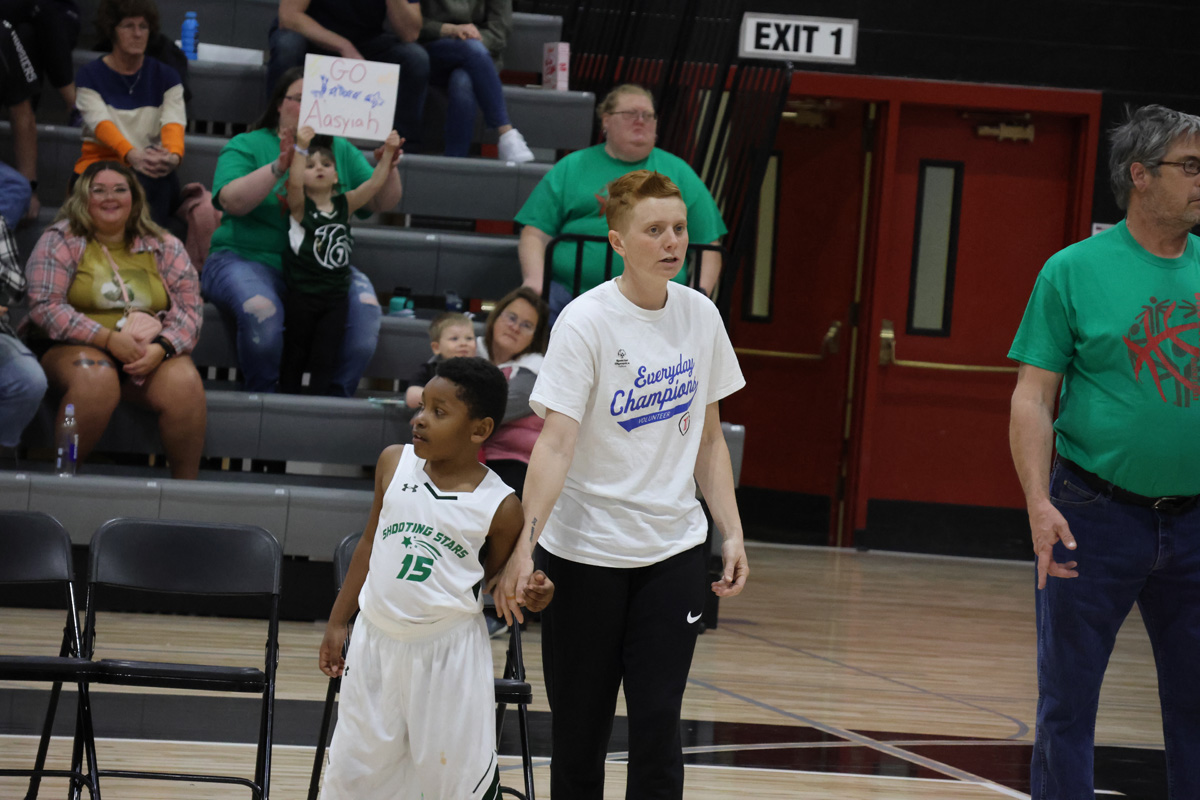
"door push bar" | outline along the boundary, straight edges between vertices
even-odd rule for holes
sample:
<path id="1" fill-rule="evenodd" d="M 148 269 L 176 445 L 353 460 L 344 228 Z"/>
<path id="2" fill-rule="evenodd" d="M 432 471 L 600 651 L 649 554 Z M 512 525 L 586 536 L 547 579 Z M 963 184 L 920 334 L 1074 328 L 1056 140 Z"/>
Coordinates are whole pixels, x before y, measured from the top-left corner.
<path id="1" fill-rule="evenodd" d="M 885 319 L 882 323 L 880 333 L 880 345 L 879 364 L 884 367 L 895 366 L 932 370 L 979 373 L 1017 373 L 1017 367 L 959 364 L 921 361 L 900 359 L 896 358 L 896 345 L 893 321 Z"/>
<path id="2" fill-rule="evenodd" d="M 822 360 L 829 354 L 835 354 L 839 351 L 841 334 L 843 323 L 839 320 L 835 320 L 828 328 L 822 339 L 819 353 L 801 353 L 782 351 L 741 348 L 735 348 L 735 352 L 740 355 L 760 356 L 798 360 L 818 361 Z"/>

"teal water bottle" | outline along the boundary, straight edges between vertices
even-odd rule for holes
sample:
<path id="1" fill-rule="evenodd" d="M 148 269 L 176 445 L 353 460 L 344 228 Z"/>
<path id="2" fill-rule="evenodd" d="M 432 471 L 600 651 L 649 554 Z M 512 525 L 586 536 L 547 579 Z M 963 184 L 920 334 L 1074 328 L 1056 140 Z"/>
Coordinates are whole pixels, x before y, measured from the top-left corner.
<path id="1" fill-rule="evenodd" d="M 198 36 L 198 25 L 197 14 L 193 11 L 186 12 L 181 32 L 181 42 L 182 48 L 188 60 L 197 60 Z"/>

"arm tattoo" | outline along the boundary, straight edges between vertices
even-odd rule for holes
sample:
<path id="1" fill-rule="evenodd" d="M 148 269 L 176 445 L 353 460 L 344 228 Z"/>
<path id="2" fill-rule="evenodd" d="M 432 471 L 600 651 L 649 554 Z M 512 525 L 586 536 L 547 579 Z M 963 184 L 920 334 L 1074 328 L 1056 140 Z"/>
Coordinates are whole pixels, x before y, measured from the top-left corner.
<path id="1" fill-rule="evenodd" d="M 538 520 L 535 516 L 531 522 L 530 535 L 530 539 L 531 545 L 534 541 L 534 537 L 536 530 Z"/>

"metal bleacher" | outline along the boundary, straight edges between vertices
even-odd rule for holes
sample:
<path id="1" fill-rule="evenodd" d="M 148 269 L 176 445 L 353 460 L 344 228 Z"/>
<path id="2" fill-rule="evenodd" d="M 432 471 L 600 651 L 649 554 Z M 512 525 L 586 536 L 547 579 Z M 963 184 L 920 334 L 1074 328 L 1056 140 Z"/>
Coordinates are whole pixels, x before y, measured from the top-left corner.
<path id="1" fill-rule="evenodd" d="M 0 508 L 48 511 L 61 521 L 77 544 L 86 544 L 93 530 L 111 517 L 126 516 L 256 524 L 274 533 L 288 555 L 326 560 L 343 533 L 364 526 L 371 504 L 370 480 L 306 481 L 287 475 L 203 471 L 200 481 L 178 481 L 163 477 L 160 465 L 152 478 L 106 475 L 87 464 L 75 478 L 63 479 L 41 471 L 0 470 Z M 410 412 L 397 398 L 330 398 L 240 392 L 209 380 L 205 457 L 372 466 L 384 446 L 411 441 Z M 520 282 L 516 236 L 464 234 L 361 223 L 355 230 L 355 262 L 384 294 L 404 285 L 413 295 L 437 295 L 453 290 L 465 297 L 497 298 Z M 404 195 L 394 212 L 472 220 L 512 220 L 550 164 L 508 164 L 490 159 L 455 159 L 409 154 L 400 163 Z M 591 145 L 595 97 L 589 93 L 548 91 L 505 85 L 504 92 L 511 119 L 535 150 L 574 150 Z M 198 61 L 188 65 L 193 96 L 188 118 L 243 127 L 259 116 L 265 97 L 265 67 Z M 177 31 L 186 11 L 198 12 L 202 41 L 261 50 L 278 7 L 276 0 L 159 0 L 163 31 Z M 61 199 L 79 152 L 79 129 L 39 124 L 39 178 L 44 209 L 37 223 L 17 231 L 18 246 L 26 256 Z M 426 319 L 383 316 L 377 348 L 364 377 L 402 382 L 430 354 Z M 156 454 L 163 450 L 154 414 L 122 402 L 96 449 L 99 453 Z M 542 44 L 562 39 L 562 18 L 518 13 L 504 59 L 508 72 L 541 72 Z M 213 305 L 206 305 L 200 341 L 191 356 L 202 370 L 236 368 L 235 334 Z M 209 185 L 225 137 L 189 133 L 180 179 Z M 22 439 L 26 447 L 46 446 L 52 440 L 56 399 L 47 400 Z M 736 475 L 740 473 L 744 429 L 724 423 Z M 0 122 L 0 160 L 12 157 L 11 126 Z M 57 94 L 48 92 L 39 119 L 56 119 Z M 93 17 L 97 0 L 83 0 L 80 11 L 85 22 Z M 76 51 L 76 65 L 99 56 L 95 52 Z M 490 140 L 479 124 L 476 141 Z"/>
<path id="2" fill-rule="evenodd" d="M 394 211 L 461 219 L 512 220 L 536 185 L 551 168 L 550 164 L 504 162 L 493 159 L 465 159 L 423 155 L 407 155 L 401 159 L 399 167 L 404 193 Z M 79 129 L 64 126 L 38 125 L 38 176 L 44 205 L 57 205 L 64 195 L 80 151 Z M 188 133 L 185 139 L 185 157 L 178 170 L 182 183 L 198 182 L 210 187 L 221 150 L 229 140 L 224 137 Z M 0 159 L 11 163 L 13 142 L 10 122 L 0 122 Z M 61 187 L 58 197 L 53 187 Z"/>

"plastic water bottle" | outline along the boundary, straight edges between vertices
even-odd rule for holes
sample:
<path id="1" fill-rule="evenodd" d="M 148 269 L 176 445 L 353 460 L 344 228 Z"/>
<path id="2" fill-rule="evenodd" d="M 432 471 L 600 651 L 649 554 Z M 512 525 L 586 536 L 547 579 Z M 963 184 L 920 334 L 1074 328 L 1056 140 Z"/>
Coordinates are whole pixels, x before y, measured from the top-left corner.
<path id="1" fill-rule="evenodd" d="M 181 46 L 188 60 L 197 60 L 198 35 L 198 25 L 197 14 L 193 11 L 186 12 L 181 32 Z"/>
<path id="2" fill-rule="evenodd" d="M 77 464 L 78 442 L 78 431 L 75 416 L 75 409 L 73 404 L 67 404 L 63 420 L 59 423 L 56 439 L 56 471 L 60 477 L 70 477 L 75 475 Z"/>

